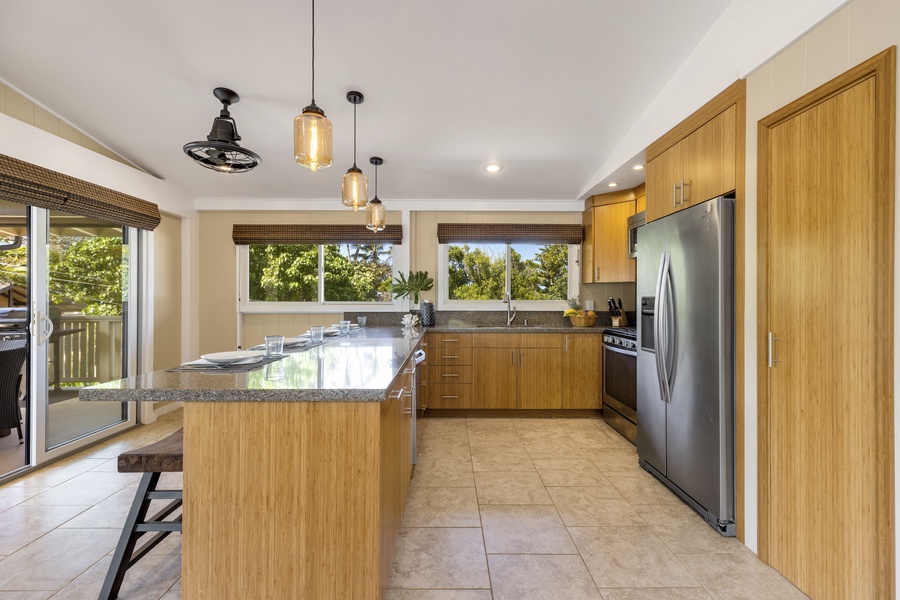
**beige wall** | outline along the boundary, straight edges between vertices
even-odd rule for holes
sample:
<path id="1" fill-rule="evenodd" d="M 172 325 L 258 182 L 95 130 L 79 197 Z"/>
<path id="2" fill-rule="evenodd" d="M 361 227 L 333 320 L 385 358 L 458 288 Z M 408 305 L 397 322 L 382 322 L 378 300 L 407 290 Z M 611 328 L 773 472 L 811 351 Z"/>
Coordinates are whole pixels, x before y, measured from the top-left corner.
<path id="1" fill-rule="evenodd" d="M 201 213 L 199 231 L 200 261 L 200 353 L 235 349 L 237 345 L 236 280 L 236 248 L 232 239 L 232 226 L 239 223 L 252 224 L 279 223 L 332 224 L 360 224 L 365 222 L 364 213 L 343 210 L 312 212 L 274 212 L 230 211 Z M 244 348 L 263 342 L 264 335 L 275 334 L 290 336 L 302 333 L 312 324 L 333 324 L 341 317 L 339 313 L 317 313 L 313 314 L 243 314 L 242 336 Z M 397 211 L 387 211 L 387 224 L 400 224 L 401 216 Z"/>
<path id="2" fill-rule="evenodd" d="M 747 77 L 747 119 L 746 222 L 745 229 L 746 253 L 745 340 L 745 461 L 746 487 L 745 510 L 747 546 L 757 549 L 757 381 L 757 343 L 760 333 L 756 330 L 757 310 L 757 124 L 760 119 L 890 46 L 900 44 L 900 3 L 896 0 L 853 0 Z M 895 269 L 900 265 L 900 260 L 895 259 Z M 900 465 L 900 460 L 895 455 L 895 465 Z M 895 290 L 895 304 L 900 298 Z M 895 378 L 895 399 L 898 383 Z M 896 232 L 894 240 L 900 240 Z M 898 180 L 895 189 L 900 189 Z"/>
<path id="3" fill-rule="evenodd" d="M 134 165 L 101 145 L 91 138 L 57 117 L 4 84 L 0 82 L 0 112 L 28 124 L 74 143 L 116 161 L 136 169 Z"/>
<path id="4" fill-rule="evenodd" d="M 159 227 L 153 233 L 154 290 L 153 355 L 153 370 L 160 370 L 176 366 L 182 362 L 181 354 L 183 331 L 181 319 L 182 297 L 182 263 L 184 256 L 182 249 L 181 218 L 163 214 Z"/>

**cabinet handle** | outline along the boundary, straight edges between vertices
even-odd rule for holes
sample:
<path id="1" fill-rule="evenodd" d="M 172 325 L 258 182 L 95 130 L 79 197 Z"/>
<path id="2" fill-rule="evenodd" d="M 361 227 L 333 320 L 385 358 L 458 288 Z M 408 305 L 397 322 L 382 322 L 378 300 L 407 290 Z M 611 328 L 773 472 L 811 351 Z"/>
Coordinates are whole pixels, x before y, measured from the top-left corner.
<path id="1" fill-rule="evenodd" d="M 445 355 L 441 357 L 444 359 L 457 359 L 460 357 L 456 355 Z"/>
<path id="2" fill-rule="evenodd" d="M 402 374 L 411 374 L 415 372 L 415 368 L 411 367 L 403 370 Z"/>
<path id="3" fill-rule="evenodd" d="M 450 342 L 457 343 L 460 341 L 457 339 L 444 339 L 443 341 L 446 343 L 452 343 Z"/>
<path id="4" fill-rule="evenodd" d="M 457 399 L 460 397 L 457 395 L 442 395 L 442 399 Z"/>
<path id="5" fill-rule="evenodd" d="M 458 377 L 459 375 L 460 374 L 452 373 L 445 373 L 441 375 L 443 376 L 441 377 Z"/>
<path id="6" fill-rule="evenodd" d="M 520 365 L 518 366 L 522 367 L 523 365 L 523 352 L 521 349 L 519 353 L 520 355 Z"/>
<path id="7" fill-rule="evenodd" d="M 569 341 L 568 334 L 566 334 L 565 337 L 565 351 L 568 352 L 569 346 Z"/>
<path id="8" fill-rule="evenodd" d="M 402 387 L 401 389 L 392 391 L 389 395 L 390 400 L 391 399 L 398 399 L 402 396 L 403 392 L 403 391 Z"/>

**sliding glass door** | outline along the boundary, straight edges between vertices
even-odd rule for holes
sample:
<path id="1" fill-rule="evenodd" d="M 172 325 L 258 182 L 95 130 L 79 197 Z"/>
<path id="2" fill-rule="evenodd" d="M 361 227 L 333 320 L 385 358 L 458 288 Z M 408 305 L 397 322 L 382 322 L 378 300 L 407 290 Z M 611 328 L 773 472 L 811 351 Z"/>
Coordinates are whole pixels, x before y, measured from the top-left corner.
<path id="1" fill-rule="evenodd" d="M 117 225 L 55 211 L 49 211 L 47 220 L 45 313 L 38 334 L 46 355 L 46 371 L 41 383 L 45 386 L 47 402 L 45 450 L 49 451 L 97 432 L 128 421 L 128 405 L 107 402 L 87 403 L 78 401 L 78 391 L 83 387 L 122 378 L 128 371 L 129 355 L 127 329 L 132 255 L 128 229 Z"/>

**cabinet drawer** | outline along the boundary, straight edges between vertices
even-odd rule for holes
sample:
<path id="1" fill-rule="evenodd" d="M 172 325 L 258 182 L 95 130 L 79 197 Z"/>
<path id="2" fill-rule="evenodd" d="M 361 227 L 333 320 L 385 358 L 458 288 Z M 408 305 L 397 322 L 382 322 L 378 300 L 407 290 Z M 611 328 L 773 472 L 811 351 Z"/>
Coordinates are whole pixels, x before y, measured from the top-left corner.
<path id="1" fill-rule="evenodd" d="M 472 333 L 466 333 L 428 332 L 428 340 L 429 348 L 433 350 L 436 347 L 472 347 Z"/>
<path id="2" fill-rule="evenodd" d="M 428 363 L 432 365 L 472 365 L 472 349 L 468 347 L 452 348 L 454 347 L 432 347 L 428 355 Z"/>
<path id="3" fill-rule="evenodd" d="M 436 409 L 445 408 L 472 408 L 472 384 L 437 384 L 428 387 L 428 408 Z"/>
<path id="4" fill-rule="evenodd" d="M 472 381 L 472 366 L 447 366 L 429 365 L 427 379 L 429 385 L 434 384 L 470 384 Z"/>

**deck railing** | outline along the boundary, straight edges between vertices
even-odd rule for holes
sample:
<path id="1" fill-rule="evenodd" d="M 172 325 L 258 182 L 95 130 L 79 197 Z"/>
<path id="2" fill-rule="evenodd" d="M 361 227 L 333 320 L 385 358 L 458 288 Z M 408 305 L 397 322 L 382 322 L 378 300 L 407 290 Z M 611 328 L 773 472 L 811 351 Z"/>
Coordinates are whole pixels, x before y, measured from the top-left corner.
<path id="1" fill-rule="evenodd" d="M 59 334 L 53 343 L 59 345 L 59 350 L 51 348 L 51 356 L 59 358 L 59 383 L 64 384 L 83 384 L 110 381 L 122 377 L 122 316 L 63 315 L 58 326 Z"/>

